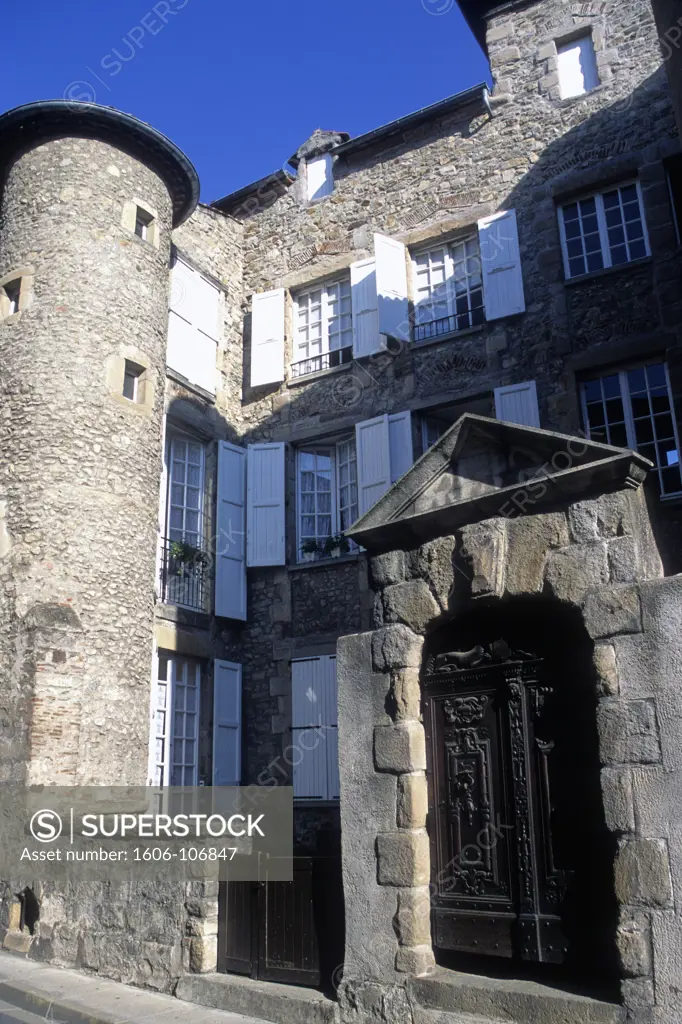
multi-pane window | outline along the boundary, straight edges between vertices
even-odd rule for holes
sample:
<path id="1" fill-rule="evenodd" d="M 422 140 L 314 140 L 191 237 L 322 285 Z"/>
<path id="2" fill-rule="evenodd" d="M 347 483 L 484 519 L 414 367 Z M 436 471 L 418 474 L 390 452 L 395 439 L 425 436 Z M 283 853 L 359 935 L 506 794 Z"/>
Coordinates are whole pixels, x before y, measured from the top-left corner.
<path id="1" fill-rule="evenodd" d="M 327 283 L 297 296 L 295 315 L 295 334 L 293 376 L 299 376 L 337 365 L 345 360 L 345 354 L 352 352 L 353 337 L 352 330 L 351 288 L 349 277 L 333 282 Z"/>
<path id="2" fill-rule="evenodd" d="M 169 454 L 169 492 L 168 515 L 168 537 L 173 541 L 184 542 L 198 548 L 201 538 L 201 525 L 204 455 L 203 445 L 188 438 L 172 437 L 170 441 Z"/>
<path id="3" fill-rule="evenodd" d="M 484 322 L 485 318 L 483 296 L 481 261 L 477 235 L 469 238 L 448 243 L 414 254 L 413 263 L 415 306 L 414 340 L 419 341 L 453 333 Z"/>
<path id="4" fill-rule="evenodd" d="M 355 438 L 350 438 L 335 445 L 298 450 L 298 533 L 299 555 L 308 558 L 322 557 L 330 552 L 324 549 L 330 540 L 349 528 L 358 517 L 358 497 L 356 451 Z"/>
<path id="5" fill-rule="evenodd" d="M 421 419 L 422 452 L 425 452 L 434 445 L 448 428 L 450 424 L 430 416 L 423 416 Z"/>
<path id="6" fill-rule="evenodd" d="M 559 217 L 566 276 L 570 278 L 641 259 L 649 254 L 649 248 L 639 182 L 633 182 L 563 205 L 559 211 Z"/>
<path id="7" fill-rule="evenodd" d="M 166 536 L 162 538 L 160 575 L 161 579 L 161 598 L 163 602 L 205 611 L 209 589 L 209 559 L 202 546 L 203 535 L 204 445 L 188 437 L 171 436 L 168 447 L 168 491 L 166 515 Z"/>
<path id="8" fill-rule="evenodd" d="M 149 773 L 150 784 L 157 786 L 196 786 L 198 781 L 198 732 L 201 677 L 201 662 L 160 652 L 158 660 L 158 671 L 153 694 Z"/>
<path id="9" fill-rule="evenodd" d="M 682 490 L 680 471 L 679 443 L 666 366 L 663 362 L 618 371 L 586 382 L 581 385 L 583 409 L 587 432 L 591 439 L 616 446 L 631 448 L 650 460 L 655 465 L 662 496 L 676 494 Z"/>

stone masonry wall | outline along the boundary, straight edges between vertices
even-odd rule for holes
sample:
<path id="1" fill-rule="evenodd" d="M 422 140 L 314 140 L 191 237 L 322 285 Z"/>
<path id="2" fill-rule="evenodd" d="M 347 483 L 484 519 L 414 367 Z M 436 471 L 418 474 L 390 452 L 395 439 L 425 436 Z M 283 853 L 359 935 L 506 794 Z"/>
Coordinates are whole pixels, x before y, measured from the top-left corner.
<path id="1" fill-rule="evenodd" d="M 562 511 L 475 523 L 411 551 L 396 551 L 371 558 L 375 599 L 375 632 L 344 638 L 339 643 L 340 726 L 345 887 L 354 896 L 348 908 L 346 966 L 341 996 L 341 1009 L 360 1006 L 368 1018 L 380 1000 L 400 1008 L 394 1019 L 406 1019 L 410 993 L 400 975 L 427 973 L 433 962 L 430 933 L 429 855 L 426 832 L 425 738 L 421 721 L 419 675 L 425 634 L 476 604 L 534 594 L 580 609 L 585 627 L 593 641 L 603 801 L 607 826 L 619 841 L 613 876 L 621 913 L 615 938 L 622 974 L 622 996 L 629 1022 L 677 1022 L 680 1012 L 679 965 L 682 960 L 682 929 L 679 776 L 682 727 L 675 687 L 682 663 L 679 633 L 681 578 L 661 579 L 661 565 L 648 524 L 642 489 L 580 502 Z"/>

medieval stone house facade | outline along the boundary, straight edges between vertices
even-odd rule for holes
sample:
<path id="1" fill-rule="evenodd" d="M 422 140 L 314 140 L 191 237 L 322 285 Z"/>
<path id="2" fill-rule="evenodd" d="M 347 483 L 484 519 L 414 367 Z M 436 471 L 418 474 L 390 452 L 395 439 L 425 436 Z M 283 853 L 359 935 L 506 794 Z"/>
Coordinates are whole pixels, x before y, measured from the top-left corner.
<path id="1" fill-rule="evenodd" d="M 490 59 L 492 80 L 359 137 L 317 130 L 281 170 L 206 207 L 189 160 L 154 129 L 109 108 L 59 102 L 28 105 L 0 117 L 4 175 L 0 229 L 0 571 L 2 779 L 60 784 L 294 785 L 297 873 L 293 889 L 162 885 L 119 891 L 101 884 L 70 894 L 29 877 L 7 883 L 2 907 L 5 948 L 162 989 L 252 1013 L 247 978 L 338 989 L 285 1011 L 275 987 L 260 993 L 273 1019 L 452 1021 L 475 1011 L 506 1020 L 675 1021 L 682 989 L 679 816 L 674 794 L 681 736 L 675 688 L 681 485 L 679 456 L 682 186 L 679 139 L 651 8 L 641 0 L 524 0 L 503 4 L 459 3 Z M 462 862 L 462 851 L 495 822 L 516 831 L 484 859 Z M 36 894 L 41 914 L 30 934 L 15 895 L 25 885 Z M 593 965 L 610 987 L 593 998 L 569 996 L 570 982 L 589 992 Z M 505 984 L 481 980 L 502 963 L 511 964 Z M 500 742 L 486 762 L 481 727 Z"/>

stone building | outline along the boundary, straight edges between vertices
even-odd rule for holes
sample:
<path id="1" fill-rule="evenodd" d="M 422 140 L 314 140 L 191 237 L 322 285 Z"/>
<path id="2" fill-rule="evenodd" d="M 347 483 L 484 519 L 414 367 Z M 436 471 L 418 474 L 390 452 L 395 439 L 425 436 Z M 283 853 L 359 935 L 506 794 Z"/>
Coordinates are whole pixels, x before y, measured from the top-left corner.
<path id="1" fill-rule="evenodd" d="M 171 142 L 129 116 L 93 105 L 47 101 L 0 117 L 5 170 L 0 225 L 0 454 L 1 778 L 34 782 L 294 785 L 296 881 L 265 886 L 166 885 L 67 892 L 28 877 L 5 886 L 1 920 L 5 948 L 279 1021 L 458 1023 L 469 1015 L 514 1021 L 678 1021 L 682 988 L 679 766 L 682 731 L 677 695 L 680 535 L 679 411 L 682 407 L 679 138 L 652 10 L 641 0 L 522 0 L 505 4 L 459 0 L 490 61 L 493 88 L 481 84 L 359 137 L 317 129 L 280 170 L 208 206 L 197 203 L 197 174 Z M 30 929 L 15 896 L 29 889 L 40 914 Z"/>

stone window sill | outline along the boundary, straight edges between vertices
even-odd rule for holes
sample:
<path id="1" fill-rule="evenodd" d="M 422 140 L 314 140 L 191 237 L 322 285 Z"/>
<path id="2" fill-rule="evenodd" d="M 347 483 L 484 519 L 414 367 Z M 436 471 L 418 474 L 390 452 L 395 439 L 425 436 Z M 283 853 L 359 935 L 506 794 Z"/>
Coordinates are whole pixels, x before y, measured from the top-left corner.
<path id="1" fill-rule="evenodd" d="M 163 620 L 180 625 L 191 626 L 203 629 L 210 629 L 211 616 L 208 613 L 196 611 L 178 606 L 161 603 L 158 599 L 155 608 L 155 615 L 156 619 Z"/>
<path id="2" fill-rule="evenodd" d="M 575 277 L 564 279 L 564 286 L 569 287 L 579 285 L 582 283 L 590 282 L 596 279 L 618 273 L 629 271 L 651 263 L 653 257 L 647 256 L 644 258 L 616 266 L 608 267 Z"/>
<path id="3" fill-rule="evenodd" d="M 303 562 L 289 564 L 287 568 L 289 572 L 295 572 L 303 570 L 311 570 L 328 568 L 335 565 L 348 563 L 357 561 L 362 553 L 362 552 L 355 551 L 335 558 L 331 557 Z"/>
<path id="4" fill-rule="evenodd" d="M 583 102 L 600 93 L 606 91 L 608 87 L 607 83 L 602 82 L 599 85 L 588 91 L 575 96 L 567 97 L 559 100 L 557 105 L 562 109 L 570 107 L 580 102 Z"/>

